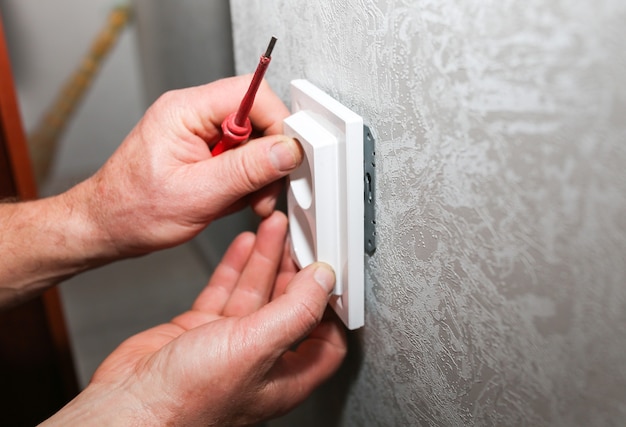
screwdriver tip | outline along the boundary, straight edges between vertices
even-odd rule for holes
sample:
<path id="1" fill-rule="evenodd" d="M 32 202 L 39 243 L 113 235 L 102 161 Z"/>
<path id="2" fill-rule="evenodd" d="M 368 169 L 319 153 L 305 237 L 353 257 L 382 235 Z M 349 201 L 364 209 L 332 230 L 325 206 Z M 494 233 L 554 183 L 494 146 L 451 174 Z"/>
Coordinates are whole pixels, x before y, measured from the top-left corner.
<path id="1" fill-rule="evenodd" d="M 271 54 L 274 48 L 275 43 L 276 45 L 277 38 L 273 36 L 272 37 L 266 51 L 263 56 L 267 58 L 271 58 Z"/>

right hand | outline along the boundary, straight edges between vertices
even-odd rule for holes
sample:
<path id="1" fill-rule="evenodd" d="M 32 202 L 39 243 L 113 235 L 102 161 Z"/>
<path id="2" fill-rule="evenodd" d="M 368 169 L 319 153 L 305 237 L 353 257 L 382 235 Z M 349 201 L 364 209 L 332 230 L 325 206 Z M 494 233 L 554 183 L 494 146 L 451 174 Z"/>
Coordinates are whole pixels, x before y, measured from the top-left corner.
<path id="1" fill-rule="evenodd" d="M 250 117 L 254 130 L 264 136 L 212 158 L 209 148 L 219 140 L 221 122 L 230 113 L 236 110 L 250 80 L 249 75 L 217 81 L 207 85 L 169 92 L 157 100 L 108 161 L 94 176 L 68 192 L 68 203 L 75 209 L 86 208 L 84 214 L 96 226 L 91 230 L 91 237 L 100 235 L 108 252 L 115 258 L 138 255 L 183 243 L 196 235 L 213 220 L 250 204 L 256 212 L 265 217 L 273 211 L 280 184 L 278 180 L 293 171 L 302 161 L 303 153 L 297 142 L 280 134 L 283 120 L 290 112 L 264 81 L 260 87 Z"/>

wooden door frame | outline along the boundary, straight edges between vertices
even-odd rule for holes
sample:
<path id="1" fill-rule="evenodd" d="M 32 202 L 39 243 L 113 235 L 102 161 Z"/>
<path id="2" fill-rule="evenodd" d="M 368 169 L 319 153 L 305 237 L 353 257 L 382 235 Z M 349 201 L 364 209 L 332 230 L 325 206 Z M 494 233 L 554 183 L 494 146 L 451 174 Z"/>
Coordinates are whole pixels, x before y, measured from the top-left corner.
<path id="1" fill-rule="evenodd" d="M 52 288 L 41 296 L 18 307 L 0 312 L 0 420 L 8 425 L 31 425 L 40 422 L 54 413 L 78 393 L 78 384 L 74 366 L 70 343 L 58 290 Z M 31 200 L 37 197 L 36 184 L 18 106 L 2 20 L 0 15 L 0 199 Z"/>

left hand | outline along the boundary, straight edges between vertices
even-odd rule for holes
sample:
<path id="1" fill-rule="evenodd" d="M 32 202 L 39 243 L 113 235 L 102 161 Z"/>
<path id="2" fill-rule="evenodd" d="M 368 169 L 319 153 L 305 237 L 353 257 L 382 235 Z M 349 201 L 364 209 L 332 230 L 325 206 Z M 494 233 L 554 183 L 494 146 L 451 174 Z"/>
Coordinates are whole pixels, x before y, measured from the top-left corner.
<path id="1" fill-rule="evenodd" d="M 94 424 L 129 421 L 142 425 L 247 425 L 283 414 L 305 399 L 309 393 L 337 369 L 346 352 L 344 329 L 333 317 L 322 317 L 335 280 L 331 269 L 324 264 L 315 264 L 298 272 L 285 246 L 287 223 L 284 213 L 276 212 L 261 223 L 257 235 L 245 232 L 233 242 L 208 284 L 191 309 L 171 321 L 130 338 L 112 353 L 98 369 L 86 390 L 52 419 L 68 422 L 80 420 L 78 414 L 85 410 Z"/>

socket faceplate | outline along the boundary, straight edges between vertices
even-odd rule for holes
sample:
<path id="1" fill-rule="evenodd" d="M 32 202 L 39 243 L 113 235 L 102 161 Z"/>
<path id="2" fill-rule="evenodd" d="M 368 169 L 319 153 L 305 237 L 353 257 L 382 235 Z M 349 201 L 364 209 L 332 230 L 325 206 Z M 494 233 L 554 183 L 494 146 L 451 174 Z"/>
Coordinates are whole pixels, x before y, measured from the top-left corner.
<path id="1" fill-rule="evenodd" d="M 364 240 L 363 157 L 363 119 L 306 80 L 293 80 L 291 84 L 292 115 L 284 120 L 284 133 L 299 140 L 305 152 L 306 159 L 300 167 L 289 176 L 288 209 L 292 254 L 301 268 L 315 261 L 325 261 L 334 268 L 337 278 L 337 283 L 330 304 L 349 329 L 355 329 L 364 325 L 364 261 L 363 244 Z"/>

